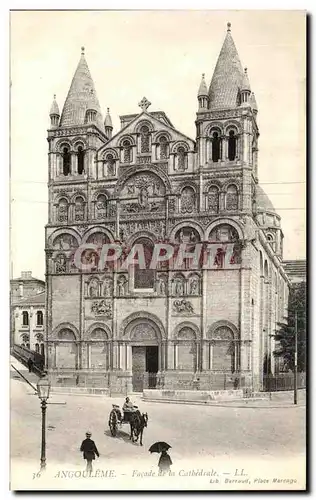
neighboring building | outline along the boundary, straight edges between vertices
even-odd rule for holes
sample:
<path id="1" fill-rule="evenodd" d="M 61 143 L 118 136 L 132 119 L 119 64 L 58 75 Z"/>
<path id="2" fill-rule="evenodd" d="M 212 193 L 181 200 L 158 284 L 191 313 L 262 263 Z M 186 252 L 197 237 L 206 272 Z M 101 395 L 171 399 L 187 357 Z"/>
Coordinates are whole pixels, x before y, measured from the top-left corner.
<path id="1" fill-rule="evenodd" d="M 166 388 L 189 388 L 198 377 L 200 388 L 223 388 L 223 381 L 242 376 L 242 384 L 262 389 L 264 375 L 274 370 L 273 337 L 277 323 L 285 316 L 288 297 L 288 280 L 282 266 L 283 238 L 280 218 L 258 181 L 258 145 L 257 104 L 250 87 L 247 71 L 243 70 L 229 27 L 208 89 L 203 75 L 199 89 L 195 141 L 177 130 L 163 111 L 150 112 L 148 99 L 142 98 L 139 114 L 121 116 L 121 130 L 114 135 L 109 109 L 104 120 L 83 51 L 61 114 L 55 98 L 50 112 L 51 126 L 48 132 L 49 154 L 49 219 L 46 228 L 47 324 L 48 367 L 54 384 L 110 386 L 113 392 L 141 390 L 149 375 L 150 386 L 162 385 Z M 150 258 L 154 244 L 162 240 L 176 244 L 187 241 L 193 250 L 198 242 L 210 245 L 210 269 L 192 270 L 189 265 L 151 270 L 131 269 L 127 272 L 107 269 L 98 273 L 97 264 L 91 273 L 79 271 L 73 263 L 74 251 L 84 243 L 94 243 L 100 249 L 104 243 L 121 240 L 127 247 L 141 242 Z"/>
<path id="2" fill-rule="evenodd" d="M 33 277 L 31 271 L 26 271 L 21 273 L 21 278 L 15 278 L 10 280 L 10 341 L 11 347 L 15 341 L 16 343 L 16 323 L 14 314 L 15 306 L 20 304 L 21 301 L 26 301 L 25 304 L 27 304 L 27 299 L 44 291 L 45 291 L 45 282 L 42 280 Z"/>
<path id="3" fill-rule="evenodd" d="M 13 332 L 14 344 L 24 346 L 34 351 L 44 354 L 44 350 L 45 334 L 44 330 L 45 326 L 45 292 L 41 292 L 36 295 L 30 296 L 26 298 L 16 301 L 13 307 L 14 328 Z"/>
<path id="4" fill-rule="evenodd" d="M 286 260 L 288 261 L 283 261 L 283 264 L 284 270 L 292 284 L 298 284 L 296 283 L 306 282 L 306 261 L 304 260 Z"/>

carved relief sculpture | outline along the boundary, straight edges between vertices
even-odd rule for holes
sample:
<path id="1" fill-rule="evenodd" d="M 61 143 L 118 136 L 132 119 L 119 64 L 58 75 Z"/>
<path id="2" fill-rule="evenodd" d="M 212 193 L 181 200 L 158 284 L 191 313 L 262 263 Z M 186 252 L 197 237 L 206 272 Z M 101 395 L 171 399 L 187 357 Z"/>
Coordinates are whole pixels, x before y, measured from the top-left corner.
<path id="1" fill-rule="evenodd" d="M 55 262 L 55 272 L 60 274 L 62 273 L 66 273 L 66 258 L 63 254 L 59 254 L 56 259 Z"/>
<path id="2" fill-rule="evenodd" d="M 185 299 L 177 299 L 179 300 L 175 300 L 173 304 L 173 311 L 179 314 L 194 314 L 193 306 L 192 306 L 191 302 Z"/>
<path id="3" fill-rule="evenodd" d="M 91 306 L 91 311 L 94 315 L 99 316 L 104 316 L 108 318 L 112 318 L 112 302 L 110 301 L 102 300 L 100 301 L 94 301 Z"/>
<path id="4" fill-rule="evenodd" d="M 128 279 L 124 276 L 120 276 L 117 280 L 117 295 L 120 296 L 125 296 L 127 291 L 127 287 Z"/>

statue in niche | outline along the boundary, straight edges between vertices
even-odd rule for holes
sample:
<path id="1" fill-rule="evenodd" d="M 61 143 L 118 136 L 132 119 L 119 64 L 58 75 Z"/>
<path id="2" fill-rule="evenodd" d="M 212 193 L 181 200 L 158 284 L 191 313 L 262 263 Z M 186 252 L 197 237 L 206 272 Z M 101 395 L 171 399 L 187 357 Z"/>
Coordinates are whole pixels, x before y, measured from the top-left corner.
<path id="1" fill-rule="evenodd" d="M 97 281 L 93 280 L 92 280 L 89 285 L 89 296 L 92 297 L 98 297 L 99 295 L 99 285 Z"/>
<path id="2" fill-rule="evenodd" d="M 175 294 L 176 296 L 180 296 L 184 295 L 184 284 L 182 279 L 178 278 L 175 281 Z"/>
<path id="3" fill-rule="evenodd" d="M 98 257 L 96 253 L 92 251 L 85 251 L 83 255 L 83 263 L 90 266 L 90 269 L 93 270 L 97 269 L 97 259 Z"/>
<path id="4" fill-rule="evenodd" d="M 193 230 L 192 232 L 191 230 L 190 237 L 190 242 L 193 243 L 197 241 L 195 240 L 197 240 L 195 235 Z"/>
<path id="5" fill-rule="evenodd" d="M 142 187 L 140 190 L 139 198 L 139 202 L 142 208 L 143 208 L 147 207 L 148 203 L 148 191 L 146 187 Z"/>
<path id="6" fill-rule="evenodd" d="M 214 266 L 216 266 L 219 268 L 223 268 L 225 263 L 226 248 L 220 247 L 216 249 L 217 250 L 214 261 Z"/>
<path id="7" fill-rule="evenodd" d="M 154 183 L 153 186 L 153 194 L 157 196 L 160 194 L 160 188 L 159 183 Z"/>
<path id="8" fill-rule="evenodd" d="M 127 193 L 130 194 L 134 194 L 135 191 L 134 186 L 133 184 L 129 184 L 127 187 Z"/>
<path id="9" fill-rule="evenodd" d="M 121 228 L 120 227 L 119 233 L 119 237 L 122 242 L 124 239 L 124 235 L 125 237 L 124 232 L 125 231 Z"/>
<path id="10" fill-rule="evenodd" d="M 167 294 L 166 293 L 166 283 L 164 278 L 163 277 L 159 277 L 157 281 L 157 290 L 158 294 L 163 295 Z"/>
<path id="11" fill-rule="evenodd" d="M 103 295 L 104 294 L 106 296 L 110 296 L 112 292 L 112 282 L 110 278 L 106 278 L 104 281 Z"/>
<path id="12" fill-rule="evenodd" d="M 190 288 L 189 286 L 190 291 L 190 295 L 198 295 L 199 293 L 199 281 L 197 277 L 193 277 L 190 281 Z"/>
<path id="13" fill-rule="evenodd" d="M 241 255 L 242 247 L 241 242 L 236 242 L 233 247 L 233 252 L 230 260 L 230 264 L 234 265 L 237 264 L 241 264 Z"/>
<path id="14" fill-rule="evenodd" d="M 66 259 L 64 255 L 58 255 L 55 262 L 55 269 L 56 273 L 66 273 Z"/>
<path id="15" fill-rule="evenodd" d="M 122 296 L 126 295 L 127 282 L 128 282 L 127 278 L 124 276 L 122 276 L 118 278 L 117 283 L 117 288 L 118 296 Z"/>

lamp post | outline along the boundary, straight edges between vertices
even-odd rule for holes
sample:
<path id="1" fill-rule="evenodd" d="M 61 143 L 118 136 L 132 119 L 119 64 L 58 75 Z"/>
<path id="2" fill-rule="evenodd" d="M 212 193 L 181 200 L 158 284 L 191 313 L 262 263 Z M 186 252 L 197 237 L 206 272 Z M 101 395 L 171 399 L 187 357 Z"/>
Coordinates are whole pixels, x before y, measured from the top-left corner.
<path id="1" fill-rule="evenodd" d="M 42 429 L 41 450 L 41 454 L 40 471 L 44 471 L 46 467 L 46 413 L 47 401 L 49 397 L 50 390 L 51 384 L 46 374 L 38 380 L 37 385 L 37 390 L 38 396 L 41 401 L 42 417 Z"/>

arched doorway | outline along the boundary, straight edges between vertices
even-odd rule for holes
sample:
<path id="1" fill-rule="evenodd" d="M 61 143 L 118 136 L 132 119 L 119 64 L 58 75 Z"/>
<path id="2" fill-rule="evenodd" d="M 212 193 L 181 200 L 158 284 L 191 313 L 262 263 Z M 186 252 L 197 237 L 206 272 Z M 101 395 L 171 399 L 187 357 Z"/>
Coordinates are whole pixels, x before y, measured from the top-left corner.
<path id="1" fill-rule="evenodd" d="M 129 347 L 131 351 L 132 386 L 134 392 L 142 392 L 144 388 L 156 388 L 157 384 L 157 374 L 160 370 L 162 358 L 161 353 L 161 333 L 159 328 L 155 322 L 148 318 L 140 318 L 131 321 L 126 327 L 124 337 L 128 339 Z"/>

